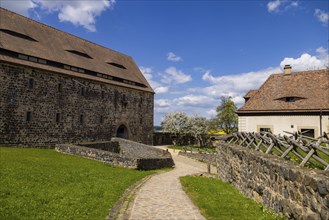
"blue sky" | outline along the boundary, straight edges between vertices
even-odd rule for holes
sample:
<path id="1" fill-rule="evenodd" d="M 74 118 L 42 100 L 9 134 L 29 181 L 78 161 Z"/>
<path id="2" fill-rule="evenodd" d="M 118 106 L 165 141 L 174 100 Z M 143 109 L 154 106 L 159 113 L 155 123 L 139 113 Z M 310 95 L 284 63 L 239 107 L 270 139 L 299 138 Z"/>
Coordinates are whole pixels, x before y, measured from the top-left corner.
<path id="1" fill-rule="evenodd" d="M 209 1 L 202 1 L 146 0 L 142 1 L 124 0 L 92 0 L 76 1 L 24 0 L 1 0 L 1 6 L 80 37 L 123 53 L 132 56 L 156 92 L 155 99 L 155 125 L 159 125 L 164 115 L 170 112 L 183 111 L 190 115 L 197 115 L 209 118 L 213 117 L 221 96 L 232 96 L 235 103 L 240 107 L 243 103 L 243 96 L 249 89 L 257 89 L 266 79 L 270 74 L 282 72 L 282 67 L 286 64 L 292 65 L 293 71 L 320 69 L 328 65 L 328 39 L 329 2 L 325 0 L 292 1 L 288 0 L 230 1 L 213 0 Z"/>

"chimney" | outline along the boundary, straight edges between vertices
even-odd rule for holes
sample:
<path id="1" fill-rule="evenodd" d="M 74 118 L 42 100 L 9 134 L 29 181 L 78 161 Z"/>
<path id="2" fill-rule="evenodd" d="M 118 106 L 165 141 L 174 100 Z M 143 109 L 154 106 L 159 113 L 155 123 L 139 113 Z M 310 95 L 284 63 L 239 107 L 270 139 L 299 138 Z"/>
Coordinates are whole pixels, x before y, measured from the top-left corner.
<path id="1" fill-rule="evenodd" d="M 284 74 L 291 74 L 291 69 L 292 69 L 290 65 L 285 65 L 284 68 Z"/>

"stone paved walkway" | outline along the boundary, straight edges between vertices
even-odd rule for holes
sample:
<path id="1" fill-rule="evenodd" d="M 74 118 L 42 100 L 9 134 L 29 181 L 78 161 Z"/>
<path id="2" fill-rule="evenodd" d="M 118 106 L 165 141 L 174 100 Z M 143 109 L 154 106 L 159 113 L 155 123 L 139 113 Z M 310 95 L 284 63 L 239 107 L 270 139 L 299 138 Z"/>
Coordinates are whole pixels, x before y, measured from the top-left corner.
<path id="1" fill-rule="evenodd" d="M 168 219 L 173 220 L 193 219 L 198 220 L 205 219 L 200 213 L 198 209 L 191 201 L 183 190 L 179 180 L 179 177 L 198 173 L 207 172 L 207 165 L 192 159 L 177 155 L 177 150 L 176 153 L 171 151 L 175 164 L 175 169 L 171 171 L 156 175 L 150 178 L 138 191 L 134 201 L 131 207 L 129 220 L 141 220 L 152 219 L 164 220 Z M 215 172 L 215 168 L 212 166 L 212 172 Z"/>

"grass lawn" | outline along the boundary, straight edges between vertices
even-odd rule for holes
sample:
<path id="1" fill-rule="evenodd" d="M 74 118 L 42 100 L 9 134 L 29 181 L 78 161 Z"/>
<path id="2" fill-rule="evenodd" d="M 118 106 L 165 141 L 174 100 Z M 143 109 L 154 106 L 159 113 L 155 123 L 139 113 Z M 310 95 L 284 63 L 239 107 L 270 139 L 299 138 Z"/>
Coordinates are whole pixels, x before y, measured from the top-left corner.
<path id="1" fill-rule="evenodd" d="M 202 152 L 213 153 L 217 150 L 216 149 L 215 147 L 206 147 L 190 146 L 184 146 L 172 145 L 167 147 L 170 149 L 184 150 L 184 148 L 187 152 L 191 152 L 191 150 L 194 152 Z"/>
<path id="2" fill-rule="evenodd" d="M 267 220 L 278 219 L 284 219 L 284 218 L 268 211 L 266 208 L 243 195 L 235 188 L 229 184 L 217 179 L 203 177 L 188 176 L 184 177 L 181 177 L 180 180 L 186 193 L 187 193 L 194 203 L 200 210 L 203 215 L 209 220 L 219 219 L 222 220 L 238 220 L 242 219 L 246 220 L 248 219 L 252 220 L 257 219 Z"/>
<path id="3" fill-rule="evenodd" d="M 123 193 L 126 188 L 147 175 L 154 173 L 154 171 L 144 171 L 130 170 L 122 168 L 115 168 L 97 161 L 93 161 L 75 156 L 61 154 L 49 149 L 33 149 L 11 148 L 0 147 L 0 219 L 105 219 L 111 209 Z"/>

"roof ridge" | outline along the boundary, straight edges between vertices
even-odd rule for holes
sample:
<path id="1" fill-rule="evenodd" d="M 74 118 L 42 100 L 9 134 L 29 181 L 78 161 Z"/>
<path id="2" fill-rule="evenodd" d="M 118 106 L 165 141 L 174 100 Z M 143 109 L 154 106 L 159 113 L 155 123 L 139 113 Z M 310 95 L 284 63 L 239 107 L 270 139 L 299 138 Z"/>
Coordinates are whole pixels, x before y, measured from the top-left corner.
<path id="1" fill-rule="evenodd" d="M 316 72 L 328 70 L 329 72 L 329 69 L 328 69 L 325 67 L 321 69 L 308 70 L 298 71 L 293 71 L 289 74 L 288 75 L 295 74 L 306 73 L 312 72 Z M 270 75 L 283 75 L 283 76 L 288 74 L 284 74 L 286 73 L 280 72 L 282 73 L 274 73 Z"/>
<path id="2" fill-rule="evenodd" d="M 38 24 L 47 28 L 53 29 L 55 31 L 63 33 L 66 35 L 69 35 L 73 37 L 77 38 L 81 40 L 89 43 L 103 48 L 121 54 L 130 58 L 132 57 L 128 55 L 127 55 L 112 49 L 99 44 L 93 42 L 82 38 L 71 33 L 66 32 L 51 26 L 43 23 L 39 21 L 33 19 L 22 15 L 4 8 L 2 7 L 0 7 L 0 9 L 8 12 L 14 15 L 20 16 L 21 17 L 26 20 L 38 23 Z"/>

